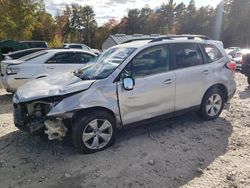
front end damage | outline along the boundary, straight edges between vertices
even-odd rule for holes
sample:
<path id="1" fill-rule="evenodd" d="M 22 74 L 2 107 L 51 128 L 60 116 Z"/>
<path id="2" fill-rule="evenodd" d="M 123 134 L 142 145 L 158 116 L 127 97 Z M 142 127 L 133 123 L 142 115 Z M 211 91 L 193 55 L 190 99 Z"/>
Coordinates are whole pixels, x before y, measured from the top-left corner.
<path id="1" fill-rule="evenodd" d="M 68 130 L 66 126 L 65 127 L 65 122 L 63 118 L 54 118 L 45 116 L 49 113 L 49 111 L 55 106 L 55 102 L 37 101 L 32 101 L 34 102 L 24 103 L 14 103 L 14 108 L 13 112 L 14 118 L 14 123 L 17 128 L 21 130 L 29 132 L 32 135 L 37 135 L 41 133 L 44 133 L 48 135 L 48 139 L 51 140 L 62 140 L 64 136 L 65 137 Z"/>

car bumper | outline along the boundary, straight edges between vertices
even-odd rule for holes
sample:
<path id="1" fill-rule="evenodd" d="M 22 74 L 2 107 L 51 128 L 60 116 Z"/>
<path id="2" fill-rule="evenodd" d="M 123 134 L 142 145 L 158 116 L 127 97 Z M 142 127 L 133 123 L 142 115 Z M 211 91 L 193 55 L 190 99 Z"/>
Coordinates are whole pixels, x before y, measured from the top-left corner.
<path id="1" fill-rule="evenodd" d="M 241 70 L 242 68 L 242 67 L 241 63 L 236 63 L 236 70 Z"/>
<path id="2" fill-rule="evenodd" d="M 29 79 L 17 79 L 16 80 L 15 75 L 10 75 L 2 77 L 1 78 L 2 88 L 6 89 L 6 91 L 10 92 L 14 92 L 18 89 L 17 88 L 23 85 L 29 81 L 31 80 Z"/>

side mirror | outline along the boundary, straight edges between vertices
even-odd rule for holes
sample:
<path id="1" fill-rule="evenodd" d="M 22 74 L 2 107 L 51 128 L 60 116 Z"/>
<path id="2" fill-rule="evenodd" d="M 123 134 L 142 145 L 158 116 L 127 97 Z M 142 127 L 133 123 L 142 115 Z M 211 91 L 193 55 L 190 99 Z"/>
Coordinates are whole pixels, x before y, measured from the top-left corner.
<path id="1" fill-rule="evenodd" d="M 125 90 L 133 90 L 134 86 L 134 81 L 132 77 L 127 77 L 123 79 L 123 86 Z"/>

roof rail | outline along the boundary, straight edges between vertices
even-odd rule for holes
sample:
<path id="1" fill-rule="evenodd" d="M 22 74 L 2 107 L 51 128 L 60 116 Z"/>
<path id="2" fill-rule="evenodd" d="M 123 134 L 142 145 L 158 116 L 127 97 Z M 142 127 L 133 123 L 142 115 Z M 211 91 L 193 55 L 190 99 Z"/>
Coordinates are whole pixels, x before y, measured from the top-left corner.
<path id="1" fill-rule="evenodd" d="M 205 35 L 166 35 L 166 36 L 155 38 L 150 41 L 150 43 L 152 42 L 156 42 L 164 40 L 171 40 L 175 38 L 187 38 L 189 40 L 197 38 L 199 38 L 203 40 L 210 40 L 211 38 Z"/>
<path id="2" fill-rule="evenodd" d="M 135 41 L 146 40 L 151 40 L 151 41 L 158 38 L 154 37 L 139 37 L 141 38 L 136 38 L 128 40 L 122 43 L 122 44 L 131 42 Z"/>

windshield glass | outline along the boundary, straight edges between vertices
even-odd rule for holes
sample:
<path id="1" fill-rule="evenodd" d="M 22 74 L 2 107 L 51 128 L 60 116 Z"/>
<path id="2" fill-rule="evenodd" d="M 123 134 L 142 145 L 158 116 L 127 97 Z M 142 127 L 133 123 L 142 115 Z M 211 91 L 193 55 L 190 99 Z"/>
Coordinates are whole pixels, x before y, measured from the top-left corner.
<path id="1" fill-rule="evenodd" d="M 27 61 L 35 58 L 43 55 L 49 52 L 45 51 L 40 51 L 38 52 L 37 52 L 24 56 L 20 58 L 20 60 L 25 61 Z"/>
<path id="2" fill-rule="evenodd" d="M 112 48 L 107 50 L 100 55 L 94 62 L 95 63 L 90 63 L 82 68 L 75 72 L 75 75 L 83 79 L 91 79 L 89 80 L 96 79 L 102 79 L 107 77 L 124 61 L 128 56 L 134 52 L 136 48 L 116 47 L 118 48 Z"/>

